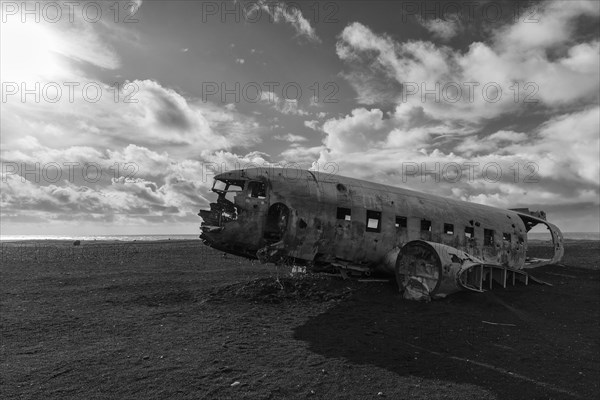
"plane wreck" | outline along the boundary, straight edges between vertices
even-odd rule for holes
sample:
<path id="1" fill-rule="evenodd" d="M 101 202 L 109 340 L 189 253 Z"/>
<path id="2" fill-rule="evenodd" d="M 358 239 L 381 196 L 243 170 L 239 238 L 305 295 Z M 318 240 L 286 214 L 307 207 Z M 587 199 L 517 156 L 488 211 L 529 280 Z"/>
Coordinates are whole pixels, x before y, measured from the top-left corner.
<path id="1" fill-rule="evenodd" d="M 423 300 L 439 298 L 464 290 L 480 292 L 492 288 L 494 283 L 503 287 L 520 282 L 527 284 L 533 279 L 526 269 L 559 262 L 564 252 L 562 233 L 556 226 L 548 222 L 544 212 L 531 212 L 527 209 L 508 210 L 446 198 L 362 180 L 304 170 L 273 168 L 252 168 L 226 172 L 216 176 L 212 190 L 218 195 L 216 202 L 210 204 L 210 210 L 200 210 L 202 219 L 200 239 L 207 245 L 228 253 L 258 259 L 263 263 L 289 260 L 316 270 L 337 269 L 346 274 L 370 275 L 376 273 L 395 275 L 400 290 L 405 298 Z M 553 257 L 544 260 L 527 258 L 527 232 L 538 224 L 545 225 L 553 238 Z"/>

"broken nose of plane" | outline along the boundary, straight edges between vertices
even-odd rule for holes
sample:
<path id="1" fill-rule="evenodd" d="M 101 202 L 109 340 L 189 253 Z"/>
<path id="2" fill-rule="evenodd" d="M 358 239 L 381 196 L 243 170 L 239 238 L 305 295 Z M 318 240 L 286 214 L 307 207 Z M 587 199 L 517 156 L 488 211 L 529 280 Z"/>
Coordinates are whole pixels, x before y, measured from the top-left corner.
<path id="1" fill-rule="evenodd" d="M 201 233 L 200 238 L 206 241 L 211 241 L 209 237 L 206 236 L 206 234 L 216 233 L 220 232 L 225 228 L 222 225 L 222 213 L 216 208 L 218 207 L 213 207 L 214 202 L 211 206 L 211 210 L 201 210 L 198 214 L 203 220 L 200 227 Z"/>
<path id="2" fill-rule="evenodd" d="M 222 231 L 226 222 L 237 220 L 238 212 L 234 204 L 221 197 L 220 196 L 216 203 L 210 203 L 210 210 L 200 210 L 199 215 L 203 220 L 201 227 L 202 232 L 215 232 Z"/>

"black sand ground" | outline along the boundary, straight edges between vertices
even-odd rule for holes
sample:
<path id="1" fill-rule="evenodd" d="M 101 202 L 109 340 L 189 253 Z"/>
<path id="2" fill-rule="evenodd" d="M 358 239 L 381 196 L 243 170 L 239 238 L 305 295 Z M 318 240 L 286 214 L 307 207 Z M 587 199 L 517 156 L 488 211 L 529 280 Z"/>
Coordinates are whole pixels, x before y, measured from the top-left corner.
<path id="1" fill-rule="evenodd" d="M 534 275 L 553 284 L 510 287 L 482 294 L 464 293 L 426 304 L 402 301 L 394 283 L 364 283 L 321 276 L 290 279 L 280 270 L 282 288 L 275 281 L 276 269 L 212 251 L 194 240 L 138 243 L 83 243 L 78 247 L 59 242 L 2 244 L 1 291 L 0 396 L 4 399 L 65 399 L 112 398 L 117 399 L 198 398 L 265 399 L 295 398 L 534 399 L 592 399 L 600 396 L 600 247 L 598 242 L 567 242 L 564 264 L 537 269 Z M 544 251 L 534 246 L 533 255 Z"/>

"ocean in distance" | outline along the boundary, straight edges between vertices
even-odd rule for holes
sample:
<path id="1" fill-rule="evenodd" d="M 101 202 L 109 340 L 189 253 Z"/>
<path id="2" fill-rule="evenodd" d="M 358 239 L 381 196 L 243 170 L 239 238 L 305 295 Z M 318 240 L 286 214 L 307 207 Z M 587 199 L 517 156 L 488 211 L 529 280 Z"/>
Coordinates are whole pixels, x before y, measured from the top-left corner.
<path id="1" fill-rule="evenodd" d="M 0 235 L 0 241 L 24 241 L 33 240 L 38 241 L 42 240 L 71 241 L 77 240 L 86 241 L 153 241 L 176 240 L 199 240 L 198 234 L 173 234 L 171 235 L 98 235 L 80 236 L 58 235 Z M 563 232 L 564 238 L 571 240 L 600 240 L 600 232 Z M 550 235 L 546 232 L 535 232 L 528 235 L 528 240 L 550 240 Z"/>
<path id="2" fill-rule="evenodd" d="M 176 240 L 199 240 L 199 234 L 173 234 L 171 235 L 86 235 L 79 236 L 61 235 L 0 235 L 0 241 L 24 241 L 31 240 L 38 241 L 42 240 L 65 241 L 73 241 L 77 240 L 86 241 L 122 241 L 126 242 L 131 241 L 153 241 Z"/>

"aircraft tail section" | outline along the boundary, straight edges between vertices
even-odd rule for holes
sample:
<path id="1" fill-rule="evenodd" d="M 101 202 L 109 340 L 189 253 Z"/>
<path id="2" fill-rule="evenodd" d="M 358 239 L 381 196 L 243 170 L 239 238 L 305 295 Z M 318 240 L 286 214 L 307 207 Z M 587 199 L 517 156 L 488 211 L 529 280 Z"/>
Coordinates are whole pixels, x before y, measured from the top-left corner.
<path id="1" fill-rule="evenodd" d="M 523 221 L 527 230 L 528 231 L 539 224 L 545 225 L 549 231 L 551 236 L 554 250 L 552 258 L 546 259 L 527 259 L 523 268 L 534 268 L 546 265 L 559 263 L 564 255 L 564 242 L 563 235 L 559 228 L 546 220 L 546 213 L 543 211 L 532 212 L 527 209 L 515 209 L 520 217 Z"/>

